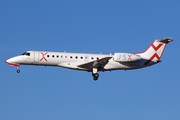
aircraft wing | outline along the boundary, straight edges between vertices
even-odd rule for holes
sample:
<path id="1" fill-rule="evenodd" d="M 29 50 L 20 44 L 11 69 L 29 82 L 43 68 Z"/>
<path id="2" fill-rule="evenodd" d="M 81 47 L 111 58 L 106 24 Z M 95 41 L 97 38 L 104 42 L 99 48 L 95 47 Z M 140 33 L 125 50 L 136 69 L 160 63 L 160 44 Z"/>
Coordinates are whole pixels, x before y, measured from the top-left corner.
<path id="1" fill-rule="evenodd" d="M 83 64 L 79 65 L 78 67 L 91 69 L 94 68 L 104 68 L 104 66 L 108 63 L 109 59 L 113 58 L 111 57 L 107 57 L 94 61 Z"/>

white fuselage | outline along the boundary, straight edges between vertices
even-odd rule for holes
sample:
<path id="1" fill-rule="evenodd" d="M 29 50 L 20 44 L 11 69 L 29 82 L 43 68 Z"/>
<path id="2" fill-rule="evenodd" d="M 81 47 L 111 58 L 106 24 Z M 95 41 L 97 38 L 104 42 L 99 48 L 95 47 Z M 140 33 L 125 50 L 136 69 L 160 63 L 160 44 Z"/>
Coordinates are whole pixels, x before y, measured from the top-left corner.
<path id="1" fill-rule="evenodd" d="M 126 63 L 114 61 L 113 55 L 101 54 L 94 54 L 76 53 L 57 52 L 33 51 L 27 51 L 26 54 L 14 57 L 7 60 L 6 62 L 11 63 L 25 65 L 33 65 L 52 66 L 56 66 L 63 67 L 71 69 L 81 70 L 88 71 L 92 71 L 92 68 L 86 68 L 78 67 L 79 65 L 91 62 L 107 57 L 112 57 L 104 67 L 103 69 L 99 69 L 98 71 L 106 71 L 123 69 L 126 70 L 131 69 L 135 69 L 145 67 L 148 65 L 143 65 L 144 61 L 142 58 L 140 61 L 130 62 Z"/>
<path id="2" fill-rule="evenodd" d="M 52 66 L 57 66 L 71 69 L 87 71 L 92 72 L 92 76 L 94 77 L 94 80 L 97 80 L 99 76 L 98 71 L 102 71 L 121 70 L 125 70 L 136 69 L 145 67 L 150 66 L 159 62 L 165 48 L 168 43 L 174 41 L 170 38 L 163 38 L 165 39 L 156 40 L 152 43 L 146 51 L 141 53 L 136 53 L 132 54 L 128 53 L 114 53 L 113 55 L 101 54 L 92 54 L 76 53 L 56 52 L 36 51 L 27 51 L 27 52 L 23 54 L 9 59 L 4 62 L 6 62 L 10 65 L 17 66 L 18 68 L 17 72 L 19 73 L 20 72 L 19 67 L 21 65 L 31 65 Z"/>

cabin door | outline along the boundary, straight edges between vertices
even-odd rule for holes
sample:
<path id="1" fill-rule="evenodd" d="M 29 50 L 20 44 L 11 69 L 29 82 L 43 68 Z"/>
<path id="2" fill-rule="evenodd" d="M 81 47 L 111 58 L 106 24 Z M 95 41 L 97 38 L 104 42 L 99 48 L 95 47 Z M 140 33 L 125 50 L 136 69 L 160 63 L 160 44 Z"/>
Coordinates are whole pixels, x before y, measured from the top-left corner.
<path id="1" fill-rule="evenodd" d="M 39 52 L 38 51 L 34 51 L 34 62 L 37 63 L 39 62 Z"/>

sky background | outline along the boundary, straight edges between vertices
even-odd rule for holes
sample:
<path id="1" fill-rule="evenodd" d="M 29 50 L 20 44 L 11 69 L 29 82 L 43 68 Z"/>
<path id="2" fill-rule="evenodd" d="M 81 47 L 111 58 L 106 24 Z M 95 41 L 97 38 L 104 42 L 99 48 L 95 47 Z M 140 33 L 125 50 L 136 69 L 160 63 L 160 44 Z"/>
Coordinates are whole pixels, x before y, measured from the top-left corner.
<path id="1" fill-rule="evenodd" d="M 39 1 L 41 0 L 1 0 L 0 3 L 0 66 L 0 120 L 180 120 L 180 73 L 179 71 L 180 65 L 179 61 L 180 57 L 180 1 L 178 0 L 90 0 L 67 0 L 63 1 L 47 0 Z M 145 51 L 155 39 L 161 39 L 166 37 L 172 37 L 174 41 L 168 44 L 162 57 L 162 62 L 153 66 L 136 70 L 124 71 L 101 72 L 98 81 L 94 81 L 90 72 L 78 71 L 57 67 L 29 66 L 20 66 L 21 73 L 16 73 L 17 68 L 9 65 L 4 61 L 10 58 L 19 55 L 28 50 L 50 51 L 86 53 L 103 54 L 108 54 L 118 52 L 134 53 Z"/>

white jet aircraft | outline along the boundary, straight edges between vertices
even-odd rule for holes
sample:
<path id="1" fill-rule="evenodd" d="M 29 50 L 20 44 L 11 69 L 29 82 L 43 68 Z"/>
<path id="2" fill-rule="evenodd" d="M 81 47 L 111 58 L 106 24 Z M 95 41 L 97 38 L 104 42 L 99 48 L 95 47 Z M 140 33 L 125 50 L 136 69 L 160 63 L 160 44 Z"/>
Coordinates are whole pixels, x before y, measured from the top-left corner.
<path id="1" fill-rule="evenodd" d="M 76 53 L 56 52 L 36 51 L 28 51 L 24 53 L 23 54 L 9 59 L 4 62 L 8 63 L 10 65 L 18 67 L 17 71 L 19 74 L 20 70 L 19 69 L 20 65 L 30 65 L 51 66 L 57 66 L 71 69 L 92 72 L 92 77 L 93 75 L 94 80 L 97 80 L 99 76 L 98 71 L 102 71 L 121 70 L 128 70 L 141 68 L 150 66 L 155 64 L 161 62 L 160 59 L 166 46 L 169 42 L 174 41 L 170 38 L 163 38 L 165 39 L 155 40 L 145 52 L 139 53 L 132 53 L 134 54 L 128 53 L 114 53 L 113 55 L 99 54 L 92 54 Z"/>

